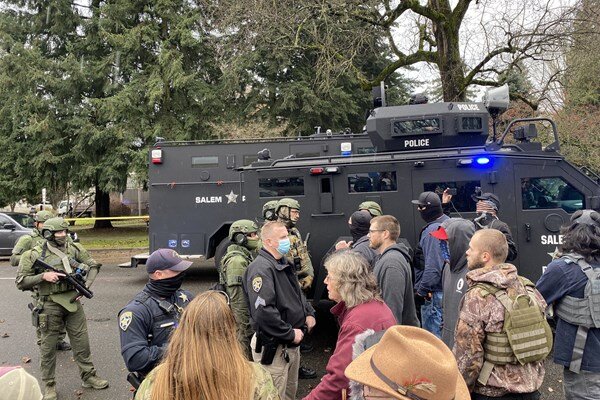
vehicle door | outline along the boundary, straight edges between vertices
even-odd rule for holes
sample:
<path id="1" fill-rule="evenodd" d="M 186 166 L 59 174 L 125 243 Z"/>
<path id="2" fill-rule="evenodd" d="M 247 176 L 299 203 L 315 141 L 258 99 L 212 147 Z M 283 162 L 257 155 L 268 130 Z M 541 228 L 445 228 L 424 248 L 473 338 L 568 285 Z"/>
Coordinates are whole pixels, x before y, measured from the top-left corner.
<path id="1" fill-rule="evenodd" d="M 563 168 L 557 165 L 540 164 L 533 161 L 516 163 L 514 169 L 514 189 L 518 196 L 517 201 L 517 223 L 515 240 L 517 241 L 520 262 L 519 267 L 521 273 L 535 282 L 542 273 L 546 266 L 558 252 L 562 239 L 560 232 L 560 227 L 569 222 L 571 215 L 576 211 L 587 207 L 586 198 L 593 195 L 592 190 L 586 186 L 588 179 L 573 168 Z"/>
<path id="2" fill-rule="evenodd" d="M 20 235 L 16 233 L 16 223 L 5 216 L 0 214 L 0 254 L 7 255 L 11 254 L 13 248 L 16 241 Z M 14 228 L 4 228 L 5 224 L 10 224 L 14 226 Z"/>

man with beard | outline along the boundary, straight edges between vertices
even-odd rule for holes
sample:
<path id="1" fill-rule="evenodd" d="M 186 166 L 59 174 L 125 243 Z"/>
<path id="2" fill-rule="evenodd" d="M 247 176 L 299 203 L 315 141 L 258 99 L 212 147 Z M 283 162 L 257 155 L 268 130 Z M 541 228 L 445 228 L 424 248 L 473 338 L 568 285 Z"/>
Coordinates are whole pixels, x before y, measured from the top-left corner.
<path id="1" fill-rule="evenodd" d="M 475 233 L 471 239 L 466 253 L 469 272 L 466 276 L 469 287 L 461 304 L 453 349 L 459 369 L 472 394 L 473 400 L 508 399 L 536 400 L 541 397 L 538 390 L 542 384 L 545 372 L 543 361 L 551 350 L 552 333 L 544 314 L 546 303 L 531 281 L 517 275 L 517 267 L 505 262 L 508 251 L 508 245 L 504 235 L 496 229 L 483 229 Z"/>
<path id="2" fill-rule="evenodd" d="M 460 218 L 450 218 L 442 223 L 438 230 L 432 232 L 431 236 L 438 239 L 439 243 L 445 262 L 442 275 L 443 287 L 443 312 L 442 339 L 451 350 L 454 342 L 454 333 L 458 315 L 459 306 L 463 296 L 468 288 L 465 277 L 468 272 L 466 254 L 470 240 L 475 231 L 474 225 L 471 221 Z"/>
<path id="3" fill-rule="evenodd" d="M 99 378 L 92 362 L 85 314 L 77 292 L 72 285 L 63 279 L 65 275 L 79 272 L 87 287 L 91 286 L 99 272 L 100 264 L 91 258 L 87 252 L 81 250 L 81 245 L 75 246 L 67 243 L 68 223 L 62 218 L 50 218 L 43 224 L 42 235 L 47 241 L 22 254 L 15 283 L 20 290 L 35 290 L 38 294 L 34 314 L 41 337 L 40 347 L 42 380 L 45 385 L 44 400 L 57 400 L 55 375 L 56 359 L 56 345 L 62 330 L 66 328 L 73 350 L 73 358 L 78 366 L 83 387 L 98 389 L 108 388 L 109 382 Z M 38 269 L 34 264 L 38 258 L 55 269 L 63 272 L 53 272 Z"/>
<path id="4" fill-rule="evenodd" d="M 126 366 L 129 371 L 137 375 L 140 381 L 159 363 L 166 349 L 169 336 L 177 326 L 181 314 L 193 297 L 189 291 L 181 289 L 186 270 L 192 265 L 191 261 L 182 260 L 173 249 L 158 249 L 150 255 L 146 263 L 146 267 L 149 279 L 143 290 L 136 295 L 119 313 L 119 320 L 121 351 Z"/>
<path id="5" fill-rule="evenodd" d="M 405 255 L 405 249 L 401 244 L 397 244 L 397 240 L 400 234 L 400 225 L 395 217 L 388 215 L 372 218 L 368 236 L 370 247 L 377 251 L 380 255 L 375 264 L 373 272 L 382 293 L 383 300 L 391 310 L 398 324 L 405 325 L 419 326 L 415 308 L 412 287 L 412 276 L 410 266 Z"/>
<path id="6" fill-rule="evenodd" d="M 349 248 L 359 253 L 365 258 L 372 269 L 374 266 L 374 262 L 378 255 L 374 249 L 370 247 L 368 233 L 369 233 L 370 221 L 372 220 L 372 216 L 367 211 L 355 211 L 348 220 L 349 227 L 353 240 L 351 241 L 341 241 L 337 243 L 335 247 L 336 251 Z"/>
<path id="7" fill-rule="evenodd" d="M 413 271 L 415 275 L 416 304 L 420 304 L 422 327 L 441 338 L 442 310 L 442 299 L 443 295 L 442 280 L 442 272 L 444 261 L 438 241 L 429 234 L 434 231 L 449 217 L 443 213 L 440 197 L 435 192 L 422 192 L 417 200 L 411 202 L 416 205 L 421 217 L 426 223 L 419 236 L 419 241 L 413 261 Z"/>

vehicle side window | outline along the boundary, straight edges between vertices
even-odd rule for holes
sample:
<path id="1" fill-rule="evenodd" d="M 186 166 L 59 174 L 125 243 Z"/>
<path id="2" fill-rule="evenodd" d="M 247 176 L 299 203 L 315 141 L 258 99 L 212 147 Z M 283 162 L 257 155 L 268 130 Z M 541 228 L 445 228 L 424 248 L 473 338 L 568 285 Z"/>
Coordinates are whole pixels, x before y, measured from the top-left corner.
<path id="1" fill-rule="evenodd" d="M 376 151 L 374 147 L 370 146 L 371 147 L 358 147 L 357 152 L 357 154 L 372 154 L 376 153 Z"/>
<path id="2" fill-rule="evenodd" d="M 0 227 L 2 227 L 3 228 L 5 224 L 9 223 L 13 223 L 10 220 L 3 216 L 0 216 Z"/>
<path id="3" fill-rule="evenodd" d="M 436 193 L 441 196 L 446 188 L 456 189 L 456 195 L 452 196 L 450 210 L 456 212 L 474 212 L 476 209 L 476 202 L 472 199 L 472 195 L 475 194 L 477 188 L 481 186 L 480 181 L 450 181 L 446 182 L 433 182 L 424 184 L 424 191 L 431 191 Z"/>
<path id="4" fill-rule="evenodd" d="M 560 177 L 545 177 L 541 178 L 521 178 L 522 209 L 526 210 L 531 209 L 547 209 L 560 208 L 569 213 L 584 209 L 584 195 L 578 190 Z"/>
<path id="5" fill-rule="evenodd" d="M 304 179 L 301 177 L 281 177 L 277 178 L 260 178 L 259 181 L 260 197 L 284 197 L 304 195 Z"/>
<path id="6" fill-rule="evenodd" d="M 196 156 L 191 159 L 193 169 L 194 168 L 198 168 L 217 167 L 218 165 L 219 160 L 218 156 Z"/>
<path id="7" fill-rule="evenodd" d="M 397 191 L 396 171 L 377 171 L 375 172 L 357 173 L 348 175 L 348 189 L 349 193 L 366 192 Z"/>
<path id="8" fill-rule="evenodd" d="M 254 162 L 258 161 L 258 155 L 243 155 L 243 166 L 247 166 L 253 163 Z"/>

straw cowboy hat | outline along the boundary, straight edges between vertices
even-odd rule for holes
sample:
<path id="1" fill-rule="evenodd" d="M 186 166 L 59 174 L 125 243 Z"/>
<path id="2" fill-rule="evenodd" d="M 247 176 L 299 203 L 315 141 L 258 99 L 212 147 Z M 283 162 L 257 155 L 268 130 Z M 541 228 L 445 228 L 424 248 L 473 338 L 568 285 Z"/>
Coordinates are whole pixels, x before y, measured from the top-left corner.
<path id="1" fill-rule="evenodd" d="M 417 400 L 470 400 L 470 394 L 452 353 L 442 341 L 427 331 L 416 327 L 398 325 L 387 329 L 380 342 L 366 350 L 351 363 L 345 370 L 345 374 L 349 379 L 378 390 L 398 399 Z"/>

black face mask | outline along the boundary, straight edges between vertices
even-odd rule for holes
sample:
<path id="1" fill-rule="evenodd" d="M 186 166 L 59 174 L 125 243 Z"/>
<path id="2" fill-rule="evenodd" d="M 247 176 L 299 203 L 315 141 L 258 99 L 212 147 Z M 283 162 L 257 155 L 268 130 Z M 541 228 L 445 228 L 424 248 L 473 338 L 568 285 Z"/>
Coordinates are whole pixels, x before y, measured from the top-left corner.
<path id="1" fill-rule="evenodd" d="M 170 278 L 158 280 L 149 280 L 146 286 L 147 286 L 148 290 L 160 297 L 167 298 L 171 297 L 181 286 L 185 277 L 185 270 L 177 275 Z"/>
<path id="2" fill-rule="evenodd" d="M 434 221 L 440 217 L 443 213 L 442 208 L 441 206 L 428 206 L 423 210 L 419 210 L 419 211 L 421 215 L 422 219 L 428 223 Z"/>
<path id="3" fill-rule="evenodd" d="M 370 226 L 370 222 L 372 218 L 370 214 L 366 212 L 362 211 L 357 211 L 352 214 L 350 220 L 349 229 L 353 238 L 354 243 L 359 240 L 359 239 L 368 234 Z"/>

